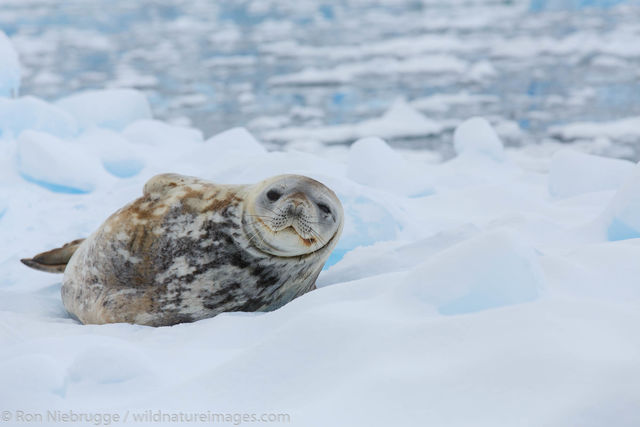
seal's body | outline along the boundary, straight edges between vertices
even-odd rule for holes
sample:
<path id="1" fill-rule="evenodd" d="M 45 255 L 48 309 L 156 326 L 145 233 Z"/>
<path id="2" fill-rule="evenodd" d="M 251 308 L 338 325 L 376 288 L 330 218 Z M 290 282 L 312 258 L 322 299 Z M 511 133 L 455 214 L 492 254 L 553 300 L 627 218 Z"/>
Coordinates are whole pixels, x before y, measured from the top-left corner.
<path id="1" fill-rule="evenodd" d="M 334 193 L 322 184 L 309 178 L 293 175 L 278 176 L 254 185 L 219 185 L 196 178 L 166 174 L 154 177 L 145 185 L 143 196 L 113 214 L 87 240 L 74 242 L 77 246 L 64 271 L 62 299 L 66 309 L 84 323 L 96 324 L 122 322 L 159 326 L 194 321 L 230 311 L 270 311 L 315 288 L 315 281 L 342 231 L 343 215 L 340 203 Z M 23 262 L 37 268 L 38 257 Z M 69 251 L 69 245 L 56 251 Z M 50 259 L 56 250 L 46 253 Z"/>

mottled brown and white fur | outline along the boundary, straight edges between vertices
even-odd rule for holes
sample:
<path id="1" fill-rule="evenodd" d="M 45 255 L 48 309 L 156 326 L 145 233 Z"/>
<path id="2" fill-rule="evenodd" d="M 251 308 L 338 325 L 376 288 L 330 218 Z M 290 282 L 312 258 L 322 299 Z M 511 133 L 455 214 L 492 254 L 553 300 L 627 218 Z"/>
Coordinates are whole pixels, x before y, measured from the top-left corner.
<path id="1" fill-rule="evenodd" d="M 85 324 L 97 324 L 121 322 L 158 326 L 194 321 L 230 311 L 270 311 L 315 288 L 315 280 L 339 238 L 343 224 L 343 212 L 340 202 L 332 191 L 319 182 L 303 176 L 285 175 L 274 177 L 254 185 L 218 185 L 201 179 L 165 173 L 152 178 L 144 187 L 143 196 L 114 213 L 90 236 L 80 243 L 64 269 L 62 300 L 67 310 Z M 34 263 L 36 257 L 24 263 Z"/>

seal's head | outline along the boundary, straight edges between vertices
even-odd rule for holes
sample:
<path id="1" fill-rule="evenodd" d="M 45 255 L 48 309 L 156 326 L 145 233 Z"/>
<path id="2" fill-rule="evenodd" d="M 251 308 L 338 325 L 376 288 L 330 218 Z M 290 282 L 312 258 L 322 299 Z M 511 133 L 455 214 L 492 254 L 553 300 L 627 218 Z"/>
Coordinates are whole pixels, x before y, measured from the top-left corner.
<path id="1" fill-rule="evenodd" d="M 333 246 L 339 237 L 343 222 L 343 212 L 341 203 L 334 192 L 319 182 L 304 176 L 294 175 L 280 175 L 268 179 L 251 187 L 250 196 L 246 201 L 244 219 L 251 242 L 257 249 L 276 256 L 287 257 L 302 256 L 319 250 L 329 245 Z"/>

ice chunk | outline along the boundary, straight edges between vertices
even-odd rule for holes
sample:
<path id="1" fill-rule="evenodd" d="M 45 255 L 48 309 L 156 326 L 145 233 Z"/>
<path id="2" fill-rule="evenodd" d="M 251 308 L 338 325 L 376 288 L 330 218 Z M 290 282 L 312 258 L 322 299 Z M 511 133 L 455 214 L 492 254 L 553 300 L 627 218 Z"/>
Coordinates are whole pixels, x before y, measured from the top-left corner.
<path id="1" fill-rule="evenodd" d="M 422 172 L 390 147 L 382 139 L 375 137 L 369 137 L 358 140 L 350 147 L 348 161 L 348 177 L 359 183 L 386 190 L 392 193 L 398 193 L 406 195 L 425 195 L 433 193 L 433 189 Z"/>
<path id="2" fill-rule="evenodd" d="M 199 143 L 203 141 L 203 136 L 201 131 L 197 129 L 187 127 L 170 125 L 160 121 L 145 119 L 133 122 L 124 129 L 123 134 L 127 139 L 134 143 L 154 146 L 189 143 Z"/>
<path id="3" fill-rule="evenodd" d="M 203 143 L 193 145 L 191 149 L 184 152 L 184 149 L 173 163 L 174 170 L 179 170 L 187 174 L 193 174 L 220 182 L 225 179 L 226 172 L 232 169 L 239 169 L 246 172 L 234 179 L 252 179 L 253 173 L 266 165 L 261 160 L 266 160 L 265 156 L 267 151 L 245 128 L 234 128 L 211 137 Z M 266 177 L 262 175 L 259 179 Z"/>
<path id="4" fill-rule="evenodd" d="M 133 121 L 151 118 L 151 110 L 147 99 L 143 93 L 132 89 L 113 89 L 105 90 L 89 91 L 77 94 L 58 100 L 56 104 L 74 116 L 83 130 L 95 127 L 103 127 L 118 130 L 122 130 Z"/>
<path id="5" fill-rule="evenodd" d="M 82 134 L 76 141 L 95 152 L 100 159 L 105 170 L 116 177 L 123 178 L 128 178 L 136 175 L 145 167 L 145 153 L 150 157 L 153 153 L 146 153 L 145 150 L 151 151 L 147 148 L 132 144 L 119 133 L 108 129 L 94 128 Z"/>
<path id="6" fill-rule="evenodd" d="M 617 193 L 603 214 L 599 221 L 603 222 L 606 229 L 608 240 L 613 241 L 635 238 L 640 238 L 640 165 L 636 165 L 632 175 L 627 180 L 622 187 Z"/>
<path id="7" fill-rule="evenodd" d="M 262 145 L 248 130 L 242 127 L 236 127 L 220 133 L 210 138 L 205 143 L 220 153 L 232 151 L 240 151 L 248 155 L 260 155 L 266 153 L 266 149 Z"/>
<path id="8" fill-rule="evenodd" d="M 534 251 L 510 232 L 502 229 L 468 240 L 443 251 L 416 267 L 406 278 L 405 289 L 412 297 L 435 306 L 441 314 L 450 315 L 474 312 L 487 309 L 532 301 L 538 298 L 544 283 L 543 274 Z"/>
<path id="9" fill-rule="evenodd" d="M 23 131 L 29 129 L 48 133 L 63 138 L 71 137 L 77 134 L 78 130 L 77 122 L 70 114 L 54 105 L 37 98 L 30 96 L 27 96 L 15 99 L 6 99 L 0 98 L 0 136 L 5 137 L 17 137 Z"/>
<path id="10" fill-rule="evenodd" d="M 454 147 L 458 155 L 467 154 L 482 154 L 497 160 L 504 160 L 504 151 L 502 142 L 494 130 L 486 119 L 479 117 L 475 117 L 465 121 L 457 127 L 454 133 Z"/>
<path id="11" fill-rule="evenodd" d="M 549 179 L 549 191 L 551 195 L 558 197 L 569 197 L 590 192 L 618 189 L 633 173 L 634 166 L 633 162 L 586 154 L 567 149 L 556 152 L 552 158 Z"/>
<path id="12" fill-rule="evenodd" d="M 21 77 L 20 66 L 18 56 L 10 40 L 1 29 L 0 32 L 0 97 L 14 97 L 18 95 Z"/>
<path id="13" fill-rule="evenodd" d="M 371 245 L 378 242 L 394 240 L 401 228 L 400 222 L 381 204 L 369 198 L 362 196 L 356 197 L 346 196 L 338 194 L 343 205 L 345 216 L 345 223 L 341 239 L 326 263 L 327 268 L 341 260 L 346 253 L 357 247 Z"/>
<path id="14" fill-rule="evenodd" d="M 48 134 L 35 131 L 24 131 L 18 141 L 17 159 L 19 172 L 23 178 L 29 181 L 55 192 L 70 193 L 78 194 L 91 192 L 96 188 L 97 184 L 107 176 L 104 172 L 100 162 L 95 155 L 79 144 L 64 141 Z"/>

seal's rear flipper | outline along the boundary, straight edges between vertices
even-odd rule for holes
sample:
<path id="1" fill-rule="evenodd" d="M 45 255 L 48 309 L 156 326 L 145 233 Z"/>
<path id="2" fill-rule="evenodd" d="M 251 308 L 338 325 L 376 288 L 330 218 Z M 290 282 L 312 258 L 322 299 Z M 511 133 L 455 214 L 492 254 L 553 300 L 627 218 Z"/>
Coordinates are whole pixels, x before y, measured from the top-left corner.
<path id="1" fill-rule="evenodd" d="M 42 271 L 53 273 L 63 273 L 69 260 L 81 244 L 86 239 L 78 239 L 64 245 L 62 247 L 38 254 L 32 258 L 21 259 L 21 262 L 31 268 Z"/>

